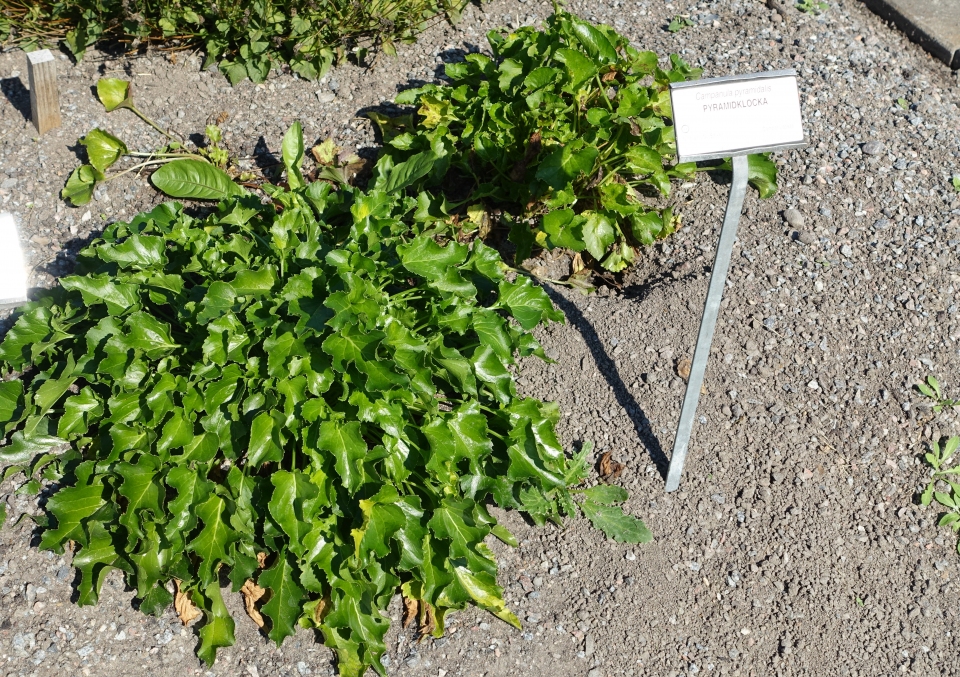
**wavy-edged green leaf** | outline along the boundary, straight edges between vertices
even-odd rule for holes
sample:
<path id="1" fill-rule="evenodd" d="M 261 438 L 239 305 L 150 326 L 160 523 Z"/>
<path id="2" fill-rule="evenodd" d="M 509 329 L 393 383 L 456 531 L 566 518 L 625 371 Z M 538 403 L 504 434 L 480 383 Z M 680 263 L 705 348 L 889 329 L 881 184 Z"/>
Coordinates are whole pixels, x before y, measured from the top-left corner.
<path id="1" fill-rule="evenodd" d="M 420 235 L 406 245 L 401 245 L 397 249 L 404 267 L 411 272 L 430 280 L 440 280 L 450 268 L 460 265 L 467 259 L 468 251 L 466 247 L 457 243 L 450 243 L 445 246 L 441 246 L 431 237 L 427 235 Z"/>
<path id="2" fill-rule="evenodd" d="M 197 654 L 208 666 L 212 666 L 216 659 L 216 653 L 219 648 L 232 646 L 235 642 L 234 632 L 235 628 L 235 622 L 223 602 L 218 580 L 214 580 L 205 586 L 203 595 L 195 594 L 196 599 L 204 614 L 204 624 L 199 628 L 200 644 L 197 650 Z"/>
<path id="3" fill-rule="evenodd" d="M 209 496 L 205 502 L 196 506 L 196 514 L 203 523 L 203 527 L 196 537 L 187 544 L 186 550 L 197 554 L 201 561 L 197 571 L 198 578 L 205 584 L 217 581 L 216 573 L 221 564 L 230 564 L 231 560 L 228 550 L 229 545 L 239 536 L 229 526 L 229 516 L 224 514 L 227 510 L 227 503 L 221 496 Z"/>
<path id="4" fill-rule="evenodd" d="M 297 621 L 302 611 L 304 590 L 297 584 L 298 570 L 286 551 L 281 551 L 275 563 L 261 573 L 257 584 L 270 590 L 270 597 L 267 603 L 263 605 L 262 610 L 271 620 L 271 627 L 268 635 L 279 647 L 285 638 L 295 633 Z"/>
<path id="5" fill-rule="evenodd" d="M 367 454 L 368 448 L 361 435 L 359 422 L 354 421 L 343 424 L 333 421 L 325 421 L 320 426 L 319 430 L 318 445 L 320 449 L 329 452 L 334 456 L 336 469 L 342 484 L 351 494 L 355 493 L 363 481 L 362 471 L 359 465 Z"/>
<path id="6" fill-rule="evenodd" d="M 87 539 L 82 527 L 82 522 L 96 512 L 104 503 L 104 486 L 97 484 L 96 485 L 67 487 L 62 488 L 47 501 L 45 509 L 56 518 L 56 527 L 44 531 L 41 539 L 40 548 L 62 552 L 63 545 L 70 539 L 84 543 Z"/>
<path id="7" fill-rule="evenodd" d="M 563 321 L 564 317 L 560 311 L 556 310 L 543 288 L 534 285 L 529 278 L 520 278 L 515 284 L 505 280 L 500 283 L 498 305 L 507 308 L 523 329 L 529 330 L 541 323 L 544 318 L 558 322 Z"/>
<path id="8" fill-rule="evenodd" d="M 626 490 L 621 487 L 614 485 L 606 485 L 602 484 L 587 489 L 583 491 L 583 496 L 588 499 L 596 503 L 609 506 L 621 503 L 627 500 L 628 494 Z"/>
<path id="9" fill-rule="evenodd" d="M 652 541 L 652 534 L 643 522 L 638 518 L 625 514 L 620 507 L 602 505 L 588 498 L 583 501 L 580 506 L 584 514 L 596 528 L 600 529 L 608 537 L 622 543 L 645 543 Z"/>

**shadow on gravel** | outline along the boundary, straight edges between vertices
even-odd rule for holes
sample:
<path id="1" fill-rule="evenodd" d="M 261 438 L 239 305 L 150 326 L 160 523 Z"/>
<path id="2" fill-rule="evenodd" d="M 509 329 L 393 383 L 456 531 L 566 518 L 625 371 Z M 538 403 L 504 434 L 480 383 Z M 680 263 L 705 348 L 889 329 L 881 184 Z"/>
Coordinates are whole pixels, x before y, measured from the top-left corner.
<path id="1" fill-rule="evenodd" d="M 12 77 L 0 79 L 0 90 L 15 109 L 21 113 L 25 120 L 31 121 L 31 109 L 29 92 L 19 77 Z"/>
<path id="2" fill-rule="evenodd" d="M 669 462 L 653 429 L 649 420 L 620 377 L 614 361 L 602 347 L 602 342 L 592 325 L 583 315 L 577 306 L 572 303 L 547 284 L 542 286 L 558 308 L 563 312 L 570 323 L 580 332 L 593 356 L 597 367 L 607 382 L 613 389 L 617 401 L 630 418 L 640 439 L 661 476 L 665 479 Z"/>

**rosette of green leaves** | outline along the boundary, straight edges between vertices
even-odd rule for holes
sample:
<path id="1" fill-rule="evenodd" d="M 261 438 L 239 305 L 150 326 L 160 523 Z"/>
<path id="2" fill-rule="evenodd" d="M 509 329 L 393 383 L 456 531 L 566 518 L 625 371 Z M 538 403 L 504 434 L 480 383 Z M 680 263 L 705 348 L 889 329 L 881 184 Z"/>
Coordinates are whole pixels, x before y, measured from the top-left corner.
<path id="1" fill-rule="evenodd" d="M 0 424 L 10 443 L 0 449 L 0 464 L 25 470 L 37 491 L 39 477 L 59 483 L 46 505 L 41 547 L 60 552 L 74 542 L 80 604 L 96 603 L 103 576 L 112 568 L 123 571 L 146 612 L 159 613 L 172 601 L 167 582 L 177 579 L 203 613 L 198 654 L 212 664 L 218 648 L 234 643 L 234 623 L 221 598 L 220 575 L 227 574 L 235 592 L 250 579 L 269 591 L 262 609 L 270 637 L 280 644 L 299 624 L 317 627 L 339 658 L 340 675 L 360 676 L 370 665 L 384 675 L 380 659 L 389 622 L 384 610 L 398 586 L 432 611 L 440 635 L 446 612 L 473 603 L 518 626 L 496 583 L 497 564 L 484 541 L 489 534 L 513 541 L 487 510 L 487 502 L 524 511 L 538 523 L 581 511 L 612 538 L 637 542 L 651 537 L 642 523 L 614 507 L 626 494 L 569 490 L 585 477 L 587 447 L 569 459 L 554 434 L 557 406 L 517 396 L 510 368 L 519 356 L 544 354 L 529 330 L 542 321 L 562 319 L 543 291 L 526 278 L 506 279 L 498 253 L 478 241 L 469 247 L 431 236 L 442 227 L 443 204 L 428 193 L 404 198 L 400 178 L 395 191 L 360 193 L 318 182 L 289 191 L 267 186 L 273 202 L 233 195 L 206 218 L 189 217 L 176 202 L 111 226 L 78 257 L 78 271 L 24 309 L 0 346 L 3 367 L 26 375 L 0 384 Z M 293 138 L 283 148 L 288 171 L 298 169 L 299 146 Z"/>
<path id="2" fill-rule="evenodd" d="M 533 230 L 518 221 L 509 236 L 518 246 L 518 259 L 526 258 L 534 244 L 589 252 L 606 270 L 620 271 L 634 259 L 634 246 L 649 244 L 672 233 L 677 225 L 670 208 L 656 206 L 670 194 L 671 178 L 688 178 L 697 170 L 694 163 L 676 164 L 669 84 L 697 78 L 702 70 L 690 67 L 675 54 L 662 66 L 654 52 L 637 50 L 609 26 L 594 25 L 561 11 L 547 19 L 544 31 L 526 26 L 508 34 L 493 32 L 487 35 L 493 55 L 468 54 L 463 62 L 446 65 L 449 84 L 425 86 L 400 93 L 396 102 L 419 105 L 419 126 L 400 126 L 378 118 L 386 143 L 385 151 L 396 163 L 415 153 L 430 150 L 440 159 L 423 183 L 442 183 L 448 168 L 473 180 L 471 199 L 511 205 L 513 214 L 539 217 Z"/>

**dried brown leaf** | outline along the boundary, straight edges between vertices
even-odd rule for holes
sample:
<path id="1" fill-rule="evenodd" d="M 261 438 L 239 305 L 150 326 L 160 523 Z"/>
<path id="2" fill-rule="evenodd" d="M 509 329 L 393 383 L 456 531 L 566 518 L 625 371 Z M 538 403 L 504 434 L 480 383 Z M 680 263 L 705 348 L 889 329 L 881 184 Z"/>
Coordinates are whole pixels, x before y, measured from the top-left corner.
<path id="1" fill-rule="evenodd" d="M 420 633 L 420 640 L 432 634 L 436 629 L 436 623 L 435 612 L 433 606 L 427 602 L 423 602 L 425 613 L 421 614 Z"/>
<path id="2" fill-rule="evenodd" d="M 404 611 L 402 626 L 405 630 L 417 618 L 419 611 L 419 604 L 418 600 L 413 598 L 403 597 Z"/>
<path id="3" fill-rule="evenodd" d="M 331 600 L 329 594 L 326 594 L 317 604 L 313 611 L 313 620 L 316 625 L 319 626 L 324 618 L 330 610 L 331 604 Z"/>
<path id="4" fill-rule="evenodd" d="M 256 557 L 260 568 L 264 568 L 266 562 L 267 556 L 267 552 L 259 552 Z"/>
<path id="5" fill-rule="evenodd" d="M 180 585 L 182 581 L 175 579 L 176 591 L 174 604 L 176 612 L 183 625 L 187 625 L 192 621 L 200 617 L 202 613 L 190 600 L 189 592 L 182 591 Z"/>
<path id="6" fill-rule="evenodd" d="M 625 466 L 621 463 L 613 459 L 612 452 L 609 451 L 602 454 L 599 463 L 599 471 L 602 479 L 606 482 L 610 482 L 619 478 Z"/>
<path id="7" fill-rule="evenodd" d="M 691 372 L 691 360 L 687 358 L 684 358 L 678 361 L 677 368 L 677 374 L 686 381 L 689 377 Z"/>
<path id="8" fill-rule="evenodd" d="M 249 579 L 245 581 L 240 591 L 243 595 L 246 613 L 260 628 L 264 628 L 265 622 L 255 603 L 265 595 L 266 590 L 257 585 L 253 580 Z"/>

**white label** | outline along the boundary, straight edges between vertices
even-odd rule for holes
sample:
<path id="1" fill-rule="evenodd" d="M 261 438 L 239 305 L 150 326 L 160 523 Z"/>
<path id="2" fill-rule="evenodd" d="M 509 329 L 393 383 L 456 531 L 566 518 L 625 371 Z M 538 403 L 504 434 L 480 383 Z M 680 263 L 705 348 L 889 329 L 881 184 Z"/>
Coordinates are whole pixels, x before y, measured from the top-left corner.
<path id="1" fill-rule="evenodd" d="M 18 232 L 12 215 L 3 212 L 0 216 L 0 304 L 11 304 L 25 302 L 27 298 L 26 272 L 21 251 Z"/>
<path id="2" fill-rule="evenodd" d="M 796 75 L 792 73 L 770 77 L 721 78 L 704 80 L 670 88 L 679 160 L 684 161 L 725 157 L 748 152 L 759 152 L 777 147 L 802 144 L 804 140 Z"/>

